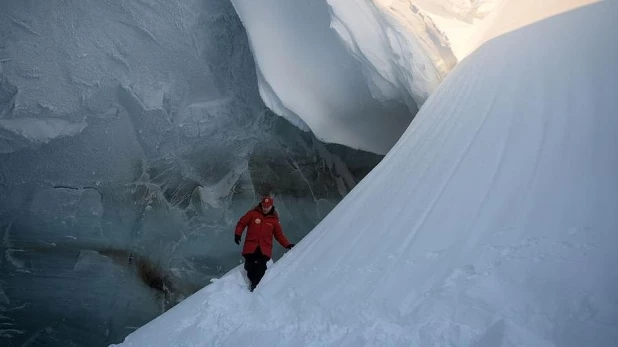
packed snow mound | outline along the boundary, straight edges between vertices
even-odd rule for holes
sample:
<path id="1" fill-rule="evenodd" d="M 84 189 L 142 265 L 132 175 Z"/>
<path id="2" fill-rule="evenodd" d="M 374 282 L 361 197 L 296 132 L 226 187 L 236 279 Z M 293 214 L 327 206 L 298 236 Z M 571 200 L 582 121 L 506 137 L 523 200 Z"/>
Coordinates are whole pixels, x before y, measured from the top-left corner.
<path id="1" fill-rule="evenodd" d="M 270 269 L 255 293 L 248 293 L 238 268 L 128 337 L 123 346 L 323 346 L 567 346 L 614 346 L 618 338 L 618 276 L 616 272 L 618 235 L 618 157 L 613 149 L 618 148 L 618 94 L 618 40 L 614 15 L 618 10 L 618 2 L 599 2 L 540 21 L 492 39 L 457 66 L 425 104 L 411 126 L 387 156 L 307 237 Z"/>

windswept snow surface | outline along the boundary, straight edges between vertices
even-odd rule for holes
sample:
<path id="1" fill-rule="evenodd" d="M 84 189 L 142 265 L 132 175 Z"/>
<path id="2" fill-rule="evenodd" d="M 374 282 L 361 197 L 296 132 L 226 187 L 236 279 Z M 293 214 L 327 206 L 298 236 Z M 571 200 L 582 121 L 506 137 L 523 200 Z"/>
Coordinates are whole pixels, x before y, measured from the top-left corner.
<path id="1" fill-rule="evenodd" d="M 249 293 L 238 268 L 129 336 L 123 346 L 472 346 L 476 347 L 515 346 L 614 346 L 618 338 L 618 254 L 615 249 L 618 242 L 618 135 L 618 37 L 614 14 L 618 12 L 618 2 L 606 1 L 579 8 L 523 27 L 487 42 L 455 68 L 426 103 L 415 120 L 382 162 L 298 245 L 271 268 L 255 293 Z"/>

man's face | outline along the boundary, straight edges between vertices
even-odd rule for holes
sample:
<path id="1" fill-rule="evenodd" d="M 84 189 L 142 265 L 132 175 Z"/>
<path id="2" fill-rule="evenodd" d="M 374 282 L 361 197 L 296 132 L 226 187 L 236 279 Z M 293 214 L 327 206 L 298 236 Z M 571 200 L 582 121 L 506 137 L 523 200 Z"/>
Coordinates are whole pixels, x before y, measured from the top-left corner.
<path id="1" fill-rule="evenodd" d="M 261 204 L 262 209 L 264 213 L 267 213 L 271 211 L 272 207 L 272 205 L 268 206 L 264 205 L 266 204 Z"/>

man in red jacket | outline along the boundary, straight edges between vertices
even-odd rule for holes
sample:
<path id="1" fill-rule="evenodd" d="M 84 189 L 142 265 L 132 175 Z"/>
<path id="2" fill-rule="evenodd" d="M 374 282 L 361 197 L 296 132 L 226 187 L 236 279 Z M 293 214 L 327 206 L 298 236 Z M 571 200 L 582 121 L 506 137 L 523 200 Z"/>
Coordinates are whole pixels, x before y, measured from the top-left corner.
<path id="1" fill-rule="evenodd" d="M 235 229 L 235 243 L 239 245 L 243 231 L 247 227 L 247 233 L 242 253 L 245 260 L 244 268 L 251 283 L 250 291 L 254 290 L 266 272 L 267 266 L 267 261 L 271 259 L 272 253 L 273 236 L 285 248 L 290 249 L 295 246 L 288 241 L 284 234 L 280 224 L 278 215 L 273 205 L 274 201 L 269 195 L 261 199 L 261 203 L 248 212 L 239 220 Z"/>

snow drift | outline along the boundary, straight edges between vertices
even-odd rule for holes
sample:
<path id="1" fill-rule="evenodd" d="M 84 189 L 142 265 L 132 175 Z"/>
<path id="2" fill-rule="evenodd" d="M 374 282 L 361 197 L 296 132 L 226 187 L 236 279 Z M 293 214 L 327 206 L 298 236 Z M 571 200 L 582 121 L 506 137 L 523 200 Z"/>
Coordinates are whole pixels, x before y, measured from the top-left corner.
<path id="1" fill-rule="evenodd" d="M 374 346 L 412 345 L 417 346 L 613 346 L 618 339 L 618 277 L 616 273 L 618 234 L 618 155 L 618 118 L 614 117 L 618 108 L 618 40 L 613 16 L 618 10 L 617 2 L 609 1 L 586 6 L 533 23 L 490 40 L 456 67 L 425 104 L 415 120 L 388 155 L 302 242 L 269 270 L 257 292 L 249 293 L 237 269 L 129 336 L 123 346 L 286 346 L 295 345 Z"/>

